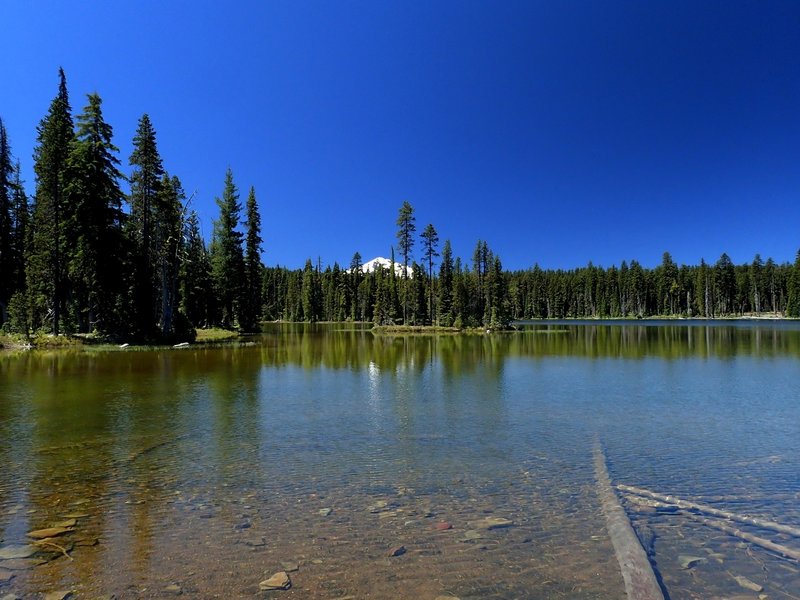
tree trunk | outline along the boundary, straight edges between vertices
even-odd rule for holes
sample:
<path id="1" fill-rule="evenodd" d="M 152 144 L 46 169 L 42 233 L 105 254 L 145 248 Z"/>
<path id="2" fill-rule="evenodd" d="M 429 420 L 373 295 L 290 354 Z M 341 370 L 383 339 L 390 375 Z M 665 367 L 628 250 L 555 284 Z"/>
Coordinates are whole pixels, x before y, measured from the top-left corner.
<path id="1" fill-rule="evenodd" d="M 621 570 L 628 600 L 664 600 L 664 596 L 656 578 L 649 560 L 634 531 L 612 487 L 603 451 L 598 442 L 594 449 L 594 460 L 598 494 L 602 504 L 608 530 Z"/>

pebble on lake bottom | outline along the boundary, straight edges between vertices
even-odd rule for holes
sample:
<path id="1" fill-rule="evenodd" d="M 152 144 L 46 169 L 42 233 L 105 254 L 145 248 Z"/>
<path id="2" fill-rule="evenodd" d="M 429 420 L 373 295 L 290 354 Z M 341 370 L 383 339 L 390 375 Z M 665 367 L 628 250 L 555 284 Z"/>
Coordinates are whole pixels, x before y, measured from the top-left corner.
<path id="1" fill-rule="evenodd" d="M 487 517 L 474 523 L 475 527 L 488 530 L 511 527 L 514 523 L 509 519 L 497 517 Z"/>
<path id="2" fill-rule="evenodd" d="M 740 587 L 759 593 L 763 591 L 763 587 L 756 583 L 743 576 L 736 575 L 738 576 L 734 576 L 734 579 Z"/>
<path id="3" fill-rule="evenodd" d="M 73 591 L 63 590 L 57 590 L 59 591 L 54 591 L 44 594 L 43 600 L 68 600 L 74 596 Z"/>
<path id="4" fill-rule="evenodd" d="M 695 556 L 689 555 L 679 555 L 678 561 L 682 569 L 690 569 L 699 564 L 706 562 L 706 558 L 702 557 Z"/>

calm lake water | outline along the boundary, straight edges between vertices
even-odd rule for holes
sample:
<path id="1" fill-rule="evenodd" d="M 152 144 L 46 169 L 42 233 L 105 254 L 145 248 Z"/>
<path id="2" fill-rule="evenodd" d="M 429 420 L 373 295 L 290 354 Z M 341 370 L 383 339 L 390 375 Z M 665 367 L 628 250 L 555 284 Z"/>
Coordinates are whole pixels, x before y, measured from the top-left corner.
<path id="1" fill-rule="evenodd" d="M 800 527 L 800 326 L 785 323 L 529 323 L 513 334 L 378 337 L 353 325 L 272 326 L 262 335 L 236 345 L 177 349 L 0 353 L 0 598 L 9 593 L 32 599 L 52 590 L 72 590 L 77 598 L 160 598 L 179 593 L 194 598 L 462 598 L 624 598 L 623 584 L 597 495 L 592 455 L 597 439 L 604 449 L 612 481 Z M 645 542 L 669 598 L 759 598 L 758 587 L 770 598 L 800 598 L 800 565 L 681 514 L 639 505 L 619 493 L 637 533 Z M 38 548 L 27 547 L 26 533 L 58 524 L 73 529 Z M 738 524 L 739 529 L 799 551 L 800 538 Z M 259 592 L 259 582 L 287 569 L 293 585 L 289 591 Z M 488 529 L 489 519 L 507 519 L 511 526 Z"/>

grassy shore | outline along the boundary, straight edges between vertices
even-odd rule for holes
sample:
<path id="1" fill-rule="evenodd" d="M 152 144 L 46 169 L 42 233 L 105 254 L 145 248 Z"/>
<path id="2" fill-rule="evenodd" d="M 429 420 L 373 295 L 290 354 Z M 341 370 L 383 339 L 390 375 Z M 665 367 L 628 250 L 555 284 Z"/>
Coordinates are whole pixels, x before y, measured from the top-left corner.
<path id="1" fill-rule="evenodd" d="M 442 333 L 459 333 L 463 330 L 453 327 L 427 326 L 395 325 L 388 326 L 375 326 L 370 330 L 377 334 L 419 334 Z"/>
<path id="2" fill-rule="evenodd" d="M 233 340 L 238 338 L 240 334 L 236 331 L 219 328 L 208 328 L 204 329 L 196 329 L 196 343 L 213 343 Z"/>
<path id="3" fill-rule="evenodd" d="M 94 334 L 85 334 L 55 335 L 43 333 L 38 333 L 30 336 L 26 336 L 18 334 L 0 334 L 0 349 L 5 350 L 40 349 L 68 349 L 89 348 L 105 350 L 124 349 L 130 347 L 146 348 L 174 344 L 126 344 L 121 341 L 108 339 Z M 207 329 L 197 329 L 195 343 L 206 344 L 231 341 L 239 338 L 239 332 L 218 328 L 209 328 Z"/>
<path id="4" fill-rule="evenodd" d="M 64 348 L 78 348 L 89 344 L 89 342 L 81 337 L 75 336 L 44 334 L 40 333 L 27 337 L 23 335 L 15 334 L 0 334 L 0 349 L 22 349 L 37 348 L 41 349 Z"/>

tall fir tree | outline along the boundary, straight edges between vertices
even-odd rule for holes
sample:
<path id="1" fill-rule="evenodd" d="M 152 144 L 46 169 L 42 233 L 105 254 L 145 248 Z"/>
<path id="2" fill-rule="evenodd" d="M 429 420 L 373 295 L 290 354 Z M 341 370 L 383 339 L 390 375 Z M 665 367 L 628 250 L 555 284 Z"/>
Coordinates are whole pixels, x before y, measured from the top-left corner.
<path id="1" fill-rule="evenodd" d="M 763 287 L 763 262 L 759 254 L 756 254 L 753 261 L 750 266 L 748 274 L 749 284 L 752 301 L 752 310 L 758 313 L 762 312 L 764 298 Z"/>
<path id="2" fill-rule="evenodd" d="M 0 326 L 7 320 L 7 310 L 9 301 L 16 290 L 17 282 L 15 275 L 14 253 L 13 249 L 14 223 L 14 209 L 13 205 L 14 193 L 13 180 L 14 170 L 12 160 L 11 151 L 6 129 L 2 119 L 0 119 Z"/>
<path id="3" fill-rule="evenodd" d="M 216 199 L 220 212 L 219 219 L 215 221 L 211 252 L 212 276 L 213 283 L 219 303 L 220 312 L 218 316 L 219 322 L 223 327 L 232 328 L 238 320 L 239 302 L 243 285 L 243 267 L 242 234 L 237 230 L 241 209 L 238 191 L 230 167 L 226 173 L 222 197 Z"/>
<path id="4" fill-rule="evenodd" d="M 122 262 L 122 208 L 123 194 L 119 185 L 122 175 L 118 169 L 117 148 L 112 142 L 113 130 L 103 119 L 100 96 L 89 93 L 87 105 L 77 119 L 77 133 L 68 159 L 65 197 L 70 209 L 66 238 L 69 251 L 65 264 L 72 294 L 71 302 L 79 331 L 86 332 L 96 329 L 104 333 L 118 332 L 122 326 L 118 321 L 123 292 Z"/>
<path id="5" fill-rule="evenodd" d="M 157 148 L 155 131 L 148 115 L 144 114 L 139 121 L 133 143 L 133 150 L 129 162 L 133 169 L 130 179 L 130 215 L 128 233 L 132 248 L 132 314 L 134 332 L 141 336 L 148 337 L 153 335 L 156 322 L 156 301 L 157 297 L 154 262 L 155 246 L 153 232 L 159 192 L 164 172 L 162 161 Z"/>
<path id="6" fill-rule="evenodd" d="M 21 168 L 18 160 L 14 170 L 14 176 L 12 186 L 12 218 L 13 222 L 11 250 L 12 254 L 12 265 L 11 276 L 14 282 L 15 293 L 24 293 L 26 285 L 25 278 L 25 263 L 29 238 L 28 236 L 30 221 L 30 208 L 21 177 Z"/>
<path id="7" fill-rule="evenodd" d="M 307 259 L 303 270 L 301 291 L 303 320 L 310 322 L 315 322 L 320 320 L 320 315 L 322 311 L 322 292 L 319 280 L 319 274 L 314 268 L 311 260 Z"/>
<path id="8" fill-rule="evenodd" d="M 432 224 L 428 224 L 423 231 L 421 235 L 423 248 L 423 255 L 424 259 L 427 264 L 428 288 L 428 301 L 427 312 L 430 323 L 434 322 L 434 290 L 433 267 L 434 259 L 439 256 L 438 249 L 439 235 Z"/>
<path id="9" fill-rule="evenodd" d="M 47 114 L 37 127 L 37 145 L 34 151 L 34 169 L 36 176 L 36 189 L 33 212 L 31 246 L 26 267 L 27 282 L 34 328 L 43 327 L 48 320 L 52 323 L 51 330 L 56 335 L 60 334 L 67 289 L 64 264 L 65 237 L 65 224 L 69 219 L 69 208 L 65 202 L 65 194 L 67 161 L 74 135 L 72 119 L 64 71 L 59 68 L 59 88 L 56 96 L 51 103 Z"/>
<path id="10" fill-rule="evenodd" d="M 795 261 L 789 272 L 787 290 L 787 295 L 786 316 L 794 318 L 800 317 L 800 250 L 798 250 Z"/>
<path id="11" fill-rule="evenodd" d="M 210 322 L 210 312 L 214 312 L 209 308 L 211 284 L 211 269 L 209 256 L 200 229 L 199 217 L 193 210 L 184 224 L 185 238 L 183 255 L 181 260 L 180 283 L 180 305 L 181 311 L 194 326 L 208 326 Z"/>
<path id="12" fill-rule="evenodd" d="M 735 309 L 735 291 L 736 293 L 735 270 L 733 264 L 727 253 L 723 253 L 717 262 L 714 267 L 714 279 L 715 297 L 717 304 L 717 312 L 721 315 L 725 315 L 732 314 Z"/>
<path id="13" fill-rule="evenodd" d="M 261 288 L 263 266 L 261 260 L 262 243 L 261 232 L 261 219 L 255 193 L 255 189 L 251 186 L 245 208 L 246 219 L 245 224 L 244 281 L 244 287 L 242 295 L 242 309 L 240 319 L 240 327 L 246 331 L 256 331 L 261 314 L 262 299 Z"/>
<path id="14" fill-rule="evenodd" d="M 179 304 L 178 285 L 183 239 L 183 214 L 186 197 L 180 180 L 175 176 L 164 173 L 155 199 L 153 215 L 153 251 L 151 255 L 155 278 L 154 289 L 157 293 L 156 306 L 156 321 L 160 334 L 168 339 L 176 334 L 177 313 Z M 180 328 L 180 334 L 186 333 Z"/>
<path id="15" fill-rule="evenodd" d="M 403 313 L 403 318 L 405 324 L 407 322 L 408 314 L 408 281 L 409 261 L 411 257 L 414 244 L 414 234 L 416 230 L 415 219 L 412 206 L 408 201 L 404 201 L 400 209 L 396 223 L 398 228 L 396 235 L 398 244 L 398 248 L 403 259 L 403 289 L 402 293 Z"/>
<path id="16" fill-rule="evenodd" d="M 451 312 L 453 288 L 453 281 L 454 267 L 452 249 L 449 239 L 444 242 L 439 270 L 438 283 L 437 319 L 439 325 L 450 327 L 452 325 L 453 317 Z"/>

